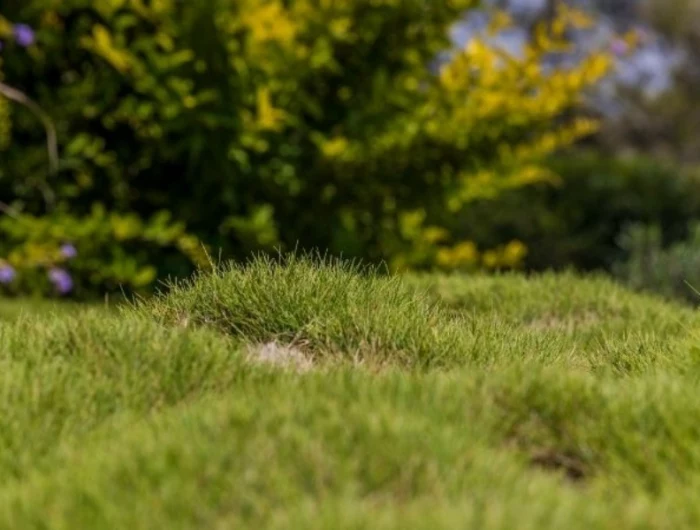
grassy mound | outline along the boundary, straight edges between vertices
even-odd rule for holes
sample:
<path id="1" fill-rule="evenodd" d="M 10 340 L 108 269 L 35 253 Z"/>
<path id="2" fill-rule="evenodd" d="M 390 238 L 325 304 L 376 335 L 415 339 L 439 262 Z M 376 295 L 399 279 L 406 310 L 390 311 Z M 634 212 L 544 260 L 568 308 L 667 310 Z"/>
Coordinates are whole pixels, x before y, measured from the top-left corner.
<path id="1" fill-rule="evenodd" d="M 314 357 L 340 357 L 373 364 L 395 363 L 405 366 L 442 366 L 456 362 L 464 343 L 464 334 L 443 309 L 404 285 L 399 279 L 382 276 L 374 270 L 332 259 L 320 261 L 307 257 L 292 257 L 279 260 L 260 258 L 245 266 L 229 265 L 218 271 L 187 282 L 173 285 L 167 295 L 141 306 L 141 312 L 167 325 L 205 325 L 249 342 L 264 342 L 275 341 L 296 345 Z"/>
<path id="2" fill-rule="evenodd" d="M 606 333 L 618 333 L 649 330 L 654 332 L 672 335 L 677 333 L 681 327 L 694 321 L 696 312 L 682 305 L 661 301 L 657 297 L 632 292 L 603 275 L 580 277 L 573 273 L 545 273 L 529 277 L 518 274 L 504 274 L 500 276 L 474 276 L 467 278 L 457 275 L 412 275 L 404 281 L 420 289 L 442 304 L 460 313 L 480 316 L 497 315 L 501 320 L 545 330 L 552 329 L 573 334 L 592 328 L 604 329 Z"/>
<path id="3" fill-rule="evenodd" d="M 695 311 L 627 291 L 605 278 L 581 279 L 571 275 L 546 275 L 531 279 L 515 276 L 496 278 L 441 276 L 390 277 L 340 261 L 293 257 L 282 260 L 258 259 L 245 266 L 230 265 L 212 274 L 174 285 L 168 294 L 138 306 L 138 312 L 146 318 L 154 318 L 165 325 L 205 326 L 250 343 L 276 342 L 294 345 L 313 359 L 358 362 L 371 365 L 445 369 L 463 366 L 509 366 L 515 363 L 562 364 L 568 367 L 627 373 L 641 372 L 652 366 L 678 364 L 674 341 L 695 323 Z"/>
<path id="4" fill-rule="evenodd" d="M 117 314 L 94 310 L 68 315 L 18 317 L 0 325 L 0 529 L 222 528 L 470 528 L 481 529 L 698 528 L 700 515 L 694 493 L 700 484 L 700 354 L 696 311 L 625 291 L 604 278 L 580 279 L 571 274 L 524 277 L 415 276 L 398 280 L 336 262 L 296 258 L 286 262 L 258 260 L 246 267 L 230 267 L 176 287 L 168 294 Z"/>

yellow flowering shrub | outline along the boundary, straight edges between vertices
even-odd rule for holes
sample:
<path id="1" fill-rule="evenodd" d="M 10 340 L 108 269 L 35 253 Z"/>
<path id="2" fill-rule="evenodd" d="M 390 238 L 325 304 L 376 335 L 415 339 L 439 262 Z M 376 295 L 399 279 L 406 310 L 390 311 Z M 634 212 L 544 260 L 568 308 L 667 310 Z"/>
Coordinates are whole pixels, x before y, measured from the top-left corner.
<path id="1" fill-rule="evenodd" d="M 448 28 L 477 3 L 473 0 L 204 0 L 197 2 L 126 0 L 30 0 L 20 13 L 37 27 L 40 42 L 31 73 L 16 61 L 11 66 L 13 78 L 31 85 L 41 79 L 60 79 L 50 90 L 38 88 L 32 92 L 62 125 L 62 152 L 70 161 L 52 185 L 68 204 L 84 210 L 90 200 L 148 214 L 165 207 L 187 223 L 208 245 L 235 256 L 260 248 L 314 247 L 373 260 L 387 260 L 393 268 L 429 267 L 458 268 L 508 268 L 518 266 L 526 250 L 516 240 L 499 249 L 479 250 L 468 242 L 452 240 L 445 221 L 477 199 L 496 197 L 504 190 L 557 178 L 541 166 L 542 158 L 594 131 L 597 123 L 579 114 L 584 92 L 606 74 L 609 62 L 605 54 L 593 54 L 569 69 L 544 69 L 542 57 L 567 48 L 566 29 L 588 23 L 582 14 L 563 5 L 549 29 L 539 28 L 521 57 L 512 57 L 484 39 L 475 39 L 434 71 L 429 66 L 450 47 Z M 35 168 L 37 146 L 17 149 L 11 157 L 0 157 L 0 172 L 15 174 Z M 510 25 L 507 15 L 500 12 L 489 29 L 494 33 Z M 40 203 L 35 193 L 16 185 L 26 204 Z"/>
<path id="2" fill-rule="evenodd" d="M 318 172 L 319 189 L 309 189 L 301 182 L 288 189 L 311 205 L 320 198 L 329 217 L 339 216 L 340 251 L 352 240 L 350 247 L 366 247 L 376 257 L 388 258 L 394 268 L 435 265 L 446 268 L 481 266 L 488 268 L 517 267 L 526 251 L 518 241 L 472 258 L 464 242 L 450 243 L 449 233 L 440 228 L 439 217 L 469 206 L 469 201 L 497 196 L 504 190 L 557 178 L 539 163 L 550 154 L 597 130 L 595 120 L 571 114 L 582 104 L 582 94 L 606 74 L 611 62 L 605 54 L 593 54 L 571 69 L 547 71 L 541 66 L 544 55 L 568 49 L 565 32 L 572 26 L 582 27 L 591 22 L 580 12 L 562 5 L 549 30 L 539 27 L 520 59 L 476 38 L 432 75 L 426 67 L 430 53 L 438 53 L 440 46 L 411 47 L 410 37 L 425 31 L 418 20 L 402 28 L 410 44 L 391 48 L 381 62 L 362 51 L 364 42 L 390 44 L 391 38 L 375 32 L 385 20 L 372 18 L 360 24 L 362 9 L 379 4 L 389 11 L 403 12 L 409 3 L 387 0 L 378 3 L 358 1 L 328 2 L 298 0 L 294 2 L 248 0 L 240 4 L 241 17 L 223 27 L 237 44 L 244 28 L 244 45 L 229 46 L 236 51 L 231 64 L 241 63 L 240 52 L 251 54 L 245 70 L 259 95 L 262 84 L 266 99 L 247 117 L 265 139 L 263 151 L 270 157 L 278 157 L 287 142 L 301 127 L 319 150 L 309 171 Z M 445 9 L 449 15 L 423 39 L 431 38 L 445 47 L 442 33 L 448 21 L 472 3 L 466 2 Z M 500 12 L 489 30 L 496 32 L 509 26 L 508 16 Z M 391 72 L 389 65 L 398 63 L 402 66 Z"/>

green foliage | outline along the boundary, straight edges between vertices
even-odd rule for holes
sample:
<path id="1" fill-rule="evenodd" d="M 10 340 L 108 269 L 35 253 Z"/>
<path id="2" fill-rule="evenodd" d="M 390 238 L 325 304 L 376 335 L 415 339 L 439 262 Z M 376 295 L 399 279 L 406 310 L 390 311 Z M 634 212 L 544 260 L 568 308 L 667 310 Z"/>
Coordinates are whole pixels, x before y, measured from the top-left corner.
<path id="1" fill-rule="evenodd" d="M 700 174 L 644 157 L 615 158 L 584 151 L 574 151 L 549 161 L 548 165 L 560 178 L 555 184 L 536 185 L 515 192 L 503 194 L 496 199 L 473 204 L 455 219 L 451 229 L 458 237 L 472 240 L 487 247 L 512 239 L 521 241 L 529 249 L 524 266 L 534 270 L 574 267 L 584 270 L 599 269 L 610 270 L 614 262 L 626 259 L 626 251 L 618 246 L 617 237 L 626 225 L 638 222 L 663 226 L 664 236 L 669 242 L 684 239 L 689 221 L 700 216 Z"/>
<path id="2" fill-rule="evenodd" d="M 167 212 L 161 212 L 145 222 L 135 214 L 108 213 L 103 206 L 96 205 L 88 215 L 76 216 L 64 211 L 55 211 L 51 214 L 39 217 L 26 214 L 9 212 L 0 218 L 0 256 L 6 256 L 4 261 L 18 272 L 17 280 L 4 287 L 3 292 L 49 294 L 55 291 L 47 276 L 47 271 L 56 267 L 67 269 L 75 280 L 74 295 L 88 296 L 101 291 L 140 291 L 152 284 L 155 279 L 168 273 L 186 273 L 194 262 L 206 268 L 207 258 L 197 240 L 186 233 L 182 224 L 172 222 Z M 62 254 L 62 245 L 70 244 L 77 252 L 76 256 Z M 158 263 L 170 269 L 158 271 L 152 263 Z"/>
<path id="3" fill-rule="evenodd" d="M 561 5 L 560 18 L 548 34 L 542 27 L 521 61 L 478 41 L 457 52 L 435 73 L 428 66 L 450 46 L 447 29 L 474 1 L 426 2 L 422 0 L 352 0 L 337 2 L 262 0 L 209 0 L 197 2 L 121 0 L 13 1 L 3 5 L 4 16 L 37 26 L 39 46 L 8 57 L 3 67 L 7 81 L 26 90 L 56 121 L 63 159 L 58 177 L 45 179 L 46 156 L 37 123 L 20 108 L 13 116 L 12 144 L 24 147 L 5 151 L 0 159 L 0 185 L 26 205 L 28 213 L 41 214 L 45 199 L 40 190 L 49 189 L 78 216 L 87 213 L 94 202 L 147 217 L 163 208 L 176 213 L 203 241 L 233 257 L 278 246 L 328 249 L 334 253 L 388 261 L 393 268 L 427 267 L 441 262 L 451 268 L 475 265 L 454 260 L 456 245 L 465 243 L 443 229 L 444 212 L 458 212 L 478 197 L 489 197 L 551 177 L 540 162 L 545 155 L 595 130 L 595 123 L 577 115 L 582 93 L 607 71 L 608 57 L 595 54 L 571 69 L 549 72 L 539 67 L 542 56 L 565 46 L 565 29 L 585 23 L 579 14 Z M 405 231 L 406 218 L 421 221 Z M 509 261 L 523 252 L 506 252 Z"/>
<path id="4" fill-rule="evenodd" d="M 681 299 L 696 305 L 700 303 L 700 295 L 697 290 L 700 286 L 700 224 L 696 221 L 690 225 L 688 239 L 670 244 L 664 241 L 662 232 L 658 226 L 650 226 L 638 224 L 627 227 L 620 237 L 619 244 L 627 252 L 627 260 L 615 264 L 614 271 L 618 277 L 633 288 L 655 292 L 667 297 Z"/>

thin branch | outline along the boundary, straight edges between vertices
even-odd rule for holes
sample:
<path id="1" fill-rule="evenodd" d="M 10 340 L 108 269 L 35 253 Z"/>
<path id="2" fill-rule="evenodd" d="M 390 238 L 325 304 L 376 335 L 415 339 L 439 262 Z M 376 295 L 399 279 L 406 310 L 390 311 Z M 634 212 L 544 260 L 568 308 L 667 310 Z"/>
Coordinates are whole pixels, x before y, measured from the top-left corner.
<path id="1" fill-rule="evenodd" d="M 1 201 L 0 202 L 0 212 L 5 214 L 13 218 L 18 220 L 20 217 L 20 213 L 11 206 Z"/>
<path id="2" fill-rule="evenodd" d="M 1 82 L 0 83 L 0 94 L 11 100 L 24 106 L 39 118 L 45 128 L 47 141 L 47 149 L 49 161 L 49 168 L 52 175 L 57 174 L 59 163 L 57 137 L 56 130 L 52 121 L 48 114 L 45 113 L 38 104 L 22 92 Z"/>

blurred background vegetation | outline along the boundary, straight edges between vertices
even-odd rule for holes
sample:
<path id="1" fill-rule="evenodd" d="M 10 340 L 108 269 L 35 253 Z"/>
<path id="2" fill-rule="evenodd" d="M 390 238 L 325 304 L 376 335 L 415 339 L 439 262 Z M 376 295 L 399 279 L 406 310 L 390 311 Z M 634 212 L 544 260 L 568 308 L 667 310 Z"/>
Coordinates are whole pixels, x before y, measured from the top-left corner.
<path id="1" fill-rule="evenodd" d="M 337 0 L 2 0 L 0 22 L 0 294 L 94 298 L 110 292 L 146 293 L 168 276 L 184 276 L 223 258 L 245 259 L 250 253 L 310 249 L 387 264 L 391 270 L 495 271 L 560 269 L 603 270 L 638 288 L 695 301 L 689 286 L 699 274 L 700 159 L 700 2 L 696 0 L 599 1 L 511 0 Z"/>

